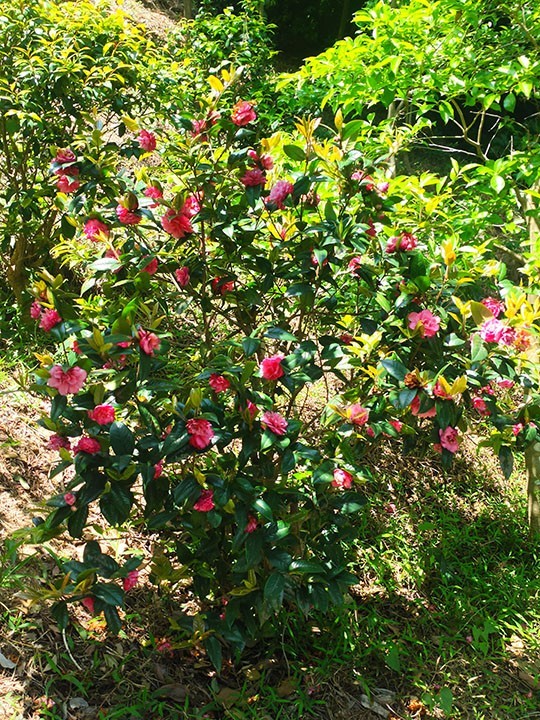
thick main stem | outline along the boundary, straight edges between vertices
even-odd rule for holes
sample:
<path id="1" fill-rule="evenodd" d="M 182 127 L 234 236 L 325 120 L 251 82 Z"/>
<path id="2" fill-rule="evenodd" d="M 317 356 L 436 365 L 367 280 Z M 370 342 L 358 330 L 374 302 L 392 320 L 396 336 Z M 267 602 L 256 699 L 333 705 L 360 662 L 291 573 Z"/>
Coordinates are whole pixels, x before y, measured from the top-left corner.
<path id="1" fill-rule="evenodd" d="M 528 518 L 530 535 L 534 535 L 540 533 L 540 442 L 536 441 L 529 446 L 525 453 L 528 481 L 527 487 L 528 501 Z"/>

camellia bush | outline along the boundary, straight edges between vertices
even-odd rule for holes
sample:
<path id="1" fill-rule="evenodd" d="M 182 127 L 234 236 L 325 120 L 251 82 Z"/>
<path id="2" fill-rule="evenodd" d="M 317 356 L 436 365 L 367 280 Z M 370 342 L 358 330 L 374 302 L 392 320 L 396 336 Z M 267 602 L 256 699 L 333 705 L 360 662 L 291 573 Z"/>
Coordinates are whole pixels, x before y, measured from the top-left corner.
<path id="1" fill-rule="evenodd" d="M 356 137 L 358 126 L 336 115 L 333 128 L 322 128 L 315 120 L 298 121 L 296 134 L 258 138 L 256 107 L 247 99 L 234 98 L 234 71 L 210 78 L 211 93 L 196 116 L 180 118 L 176 129 L 134 128 L 123 145 L 103 144 L 98 129 L 58 150 L 50 172 L 79 182 L 58 197 L 66 222 L 75 230 L 54 251 L 81 283 L 80 294 L 61 276 L 36 276 L 31 314 L 50 341 L 51 352 L 40 356 L 32 390 L 51 400 L 50 413 L 42 419 L 60 459 L 53 471 L 59 493 L 49 500 L 50 514 L 30 534 L 37 544 L 67 531 L 74 539 L 88 538 L 86 527 L 98 523 L 120 528 L 131 523 L 155 539 L 150 578 L 158 582 L 187 582 L 198 612 L 183 619 L 190 642 L 202 644 L 218 669 L 224 645 L 236 651 L 277 631 L 282 608 L 325 611 L 341 602 L 354 577 L 348 569 L 366 499 L 366 453 L 389 444 L 394 452 L 433 452 L 448 469 L 470 427 L 497 453 L 506 476 L 512 472 L 512 457 L 536 439 L 539 413 L 535 351 L 540 302 L 505 280 L 501 263 L 489 274 L 446 237 L 421 232 L 407 213 L 407 195 L 397 194 L 376 159 L 364 155 Z M 56 619 L 65 627 L 70 603 L 83 603 L 91 613 L 103 613 L 111 630 L 119 630 L 125 595 L 137 581 L 139 558 L 121 565 L 93 539 L 87 542 L 81 559 L 64 563 L 64 578 L 39 596 L 51 598 Z M 134 142 L 150 155 L 149 167 L 128 163 Z"/>

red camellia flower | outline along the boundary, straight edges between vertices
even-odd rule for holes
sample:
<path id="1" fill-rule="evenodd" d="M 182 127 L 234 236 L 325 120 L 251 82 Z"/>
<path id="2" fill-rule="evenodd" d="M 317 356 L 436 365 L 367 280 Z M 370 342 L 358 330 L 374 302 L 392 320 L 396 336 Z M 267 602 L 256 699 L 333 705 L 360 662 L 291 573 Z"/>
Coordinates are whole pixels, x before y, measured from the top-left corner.
<path id="1" fill-rule="evenodd" d="M 147 152 L 153 152 L 156 148 L 156 139 L 153 133 L 143 129 L 140 132 L 138 136 L 138 141 L 139 145 L 143 150 Z"/>
<path id="2" fill-rule="evenodd" d="M 48 309 L 43 312 L 41 317 L 40 326 L 45 332 L 49 332 L 55 326 L 62 322 L 62 318 L 56 309 Z"/>
<path id="3" fill-rule="evenodd" d="M 210 444 L 215 435 L 211 423 L 207 420 L 200 418 L 191 418 L 186 423 L 186 427 L 187 431 L 190 436 L 189 440 L 189 444 L 193 447 L 200 450 L 207 448 Z"/>
<path id="4" fill-rule="evenodd" d="M 348 264 L 348 269 L 353 277 L 359 277 L 360 274 L 359 271 L 362 264 L 362 259 L 359 255 L 351 259 Z"/>
<path id="5" fill-rule="evenodd" d="M 157 271 L 158 267 L 158 260 L 155 256 L 142 270 L 142 272 L 146 272 L 150 275 L 154 275 Z"/>
<path id="6" fill-rule="evenodd" d="M 184 237 L 185 235 L 193 232 L 193 228 L 187 215 L 177 211 L 172 208 L 169 208 L 164 215 L 161 222 L 164 230 L 175 238 L 180 239 Z"/>
<path id="7" fill-rule="evenodd" d="M 273 356 L 263 359 L 260 364 L 260 372 L 262 377 L 267 380 L 276 380 L 284 375 L 284 371 L 281 364 L 284 358 L 283 354 L 280 353 Z"/>
<path id="8" fill-rule="evenodd" d="M 163 470 L 163 460 L 160 460 L 159 462 L 154 465 L 154 469 L 153 478 L 155 480 L 162 476 Z"/>
<path id="9" fill-rule="evenodd" d="M 60 395 L 77 394 L 84 384 L 88 373 L 83 369 L 77 366 L 72 367 L 64 371 L 61 365 L 54 365 L 49 372 L 49 378 L 46 385 L 57 389 Z"/>
<path id="10" fill-rule="evenodd" d="M 263 414 L 261 419 L 261 423 L 263 427 L 268 429 L 276 435 L 281 436 L 285 435 L 288 427 L 288 423 L 286 419 L 278 413 L 268 411 Z"/>
<path id="11" fill-rule="evenodd" d="M 212 289 L 215 294 L 225 295 L 228 292 L 232 292 L 234 289 L 234 280 L 226 281 L 221 277 L 217 277 L 212 279 L 211 284 Z"/>
<path id="12" fill-rule="evenodd" d="M 87 454 L 96 454 L 101 451 L 101 447 L 99 442 L 94 438 L 86 436 L 82 436 L 75 445 L 73 449 L 74 454 L 79 454 L 77 453 L 83 452 Z"/>
<path id="13" fill-rule="evenodd" d="M 472 400 L 472 404 L 474 409 L 478 411 L 480 415 L 485 416 L 489 416 L 491 413 L 487 406 L 487 405 L 484 399 L 476 396 Z"/>
<path id="14" fill-rule="evenodd" d="M 63 175 L 58 178 L 56 185 L 59 191 L 68 194 L 76 191 L 80 186 L 80 182 L 77 180 L 71 180 L 67 175 Z"/>
<path id="15" fill-rule="evenodd" d="M 96 406 L 93 410 L 88 411 L 88 415 L 90 419 L 100 425 L 107 425 L 115 421 L 115 410 L 113 406 L 109 404 L 101 404 Z"/>
<path id="16" fill-rule="evenodd" d="M 213 490 L 202 490 L 201 494 L 198 500 L 194 505 L 194 509 L 200 512 L 208 512 L 214 509 L 215 505 L 213 498 Z"/>
<path id="17" fill-rule="evenodd" d="M 76 160 L 76 156 L 72 150 L 68 148 L 62 148 L 58 150 L 53 162 L 57 164 L 65 164 L 74 162 Z"/>
<path id="18" fill-rule="evenodd" d="M 137 585 L 139 576 L 139 570 L 133 570 L 128 573 L 127 577 L 123 579 L 123 588 L 125 592 L 129 591 Z"/>
<path id="19" fill-rule="evenodd" d="M 257 520 L 254 516 L 250 515 L 248 517 L 248 521 L 245 528 L 245 532 L 249 534 L 253 532 L 257 529 L 258 525 L 258 521 Z"/>
<path id="20" fill-rule="evenodd" d="M 185 287 L 189 284 L 190 280 L 190 272 L 188 266 L 183 266 L 175 271 L 175 276 L 178 282 L 181 287 Z"/>
<path id="21" fill-rule="evenodd" d="M 91 218 L 85 222 L 83 231 L 86 237 L 91 241 L 96 242 L 104 238 L 108 238 L 110 233 L 110 229 L 108 225 L 96 218 Z"/>
<path id="22" fill-rule="evenodd" d="M 420 397 L 421 396 L 417 395 L 410 404 L 410 408 L 413 415 L 422 418 L 428 418 L 436 416 L 436 407 L 434 406 L 428 410 L 424 412 L 420 413 Z"/>
<path id="23" fill-rule="evenodd" d="M 161 342 L 158 336 L 151 332 L 140 329 L 138 333 L 139 343 L 141 350 L 146 354 L 152 356 L 154 355 L 155 351 L 159 349 Z"/>
<path id="24" fill-rule="evenodd" d="M 191 218 L 198 214 L 201 210 L 202 205 L 201 204 L 203 195 L 202 190 L 198 195 L 192 194 L 187 197 L 183 204 L 180 212 L 188 218 Z"/>
<path id="25" fill-rule="evenodd" d="M 49 439 L 48 443 L 48 447 L 53 450 L 58 450 L 62 448 L 69 450 L 71 449 L 70 441 L 66 438 L 57 434 L 53 434 Z"/>
<path id="26" fill-rule="evenodd" d="M 131 210 L 120 204 L 116 207 L 116 214 L 118 219 L 122 224 L 127 225 L 135 225 L 141 222 L 142 217 L 138 210 Z"/>
<path id="27" fill-rule="evenodd" d="M 209 384 L 213 390 L 217 393 L 226 392 L 230 387 L 230 381 L 224 376 L 214 373 L 210 375 Z"/>
<path id="28" fill-rule="evenodd" d="M 253 108 L 252 104 L 246 101 L 238 101 L 233 107 L 231 117 L 233 123 L 239 127 L 243 127 L 256 120 L 257 116 Z"/>
<path id="29" fill-rule="evenodd" d="M 95 614 L 95 602 L 93 597 L 87 596 L 87 597 L 82 598 L 81 603 L 92 615 Z"/>
<path id="30" fill-rule="evenodd" d="M 156 200 L 163 198 L 163 192 L 159 187 L 155 186 L 147 186 L 143 192 L 144 196 Z M 155 202 L 149 205 L 150 208 L 155 208 L 159 206 L 159 203 Z"/>
<path id="31" fill-rule="evenodd" d="M 421 310 L 423 311 L 410 313 L 408 316 L 408 327 L 414 331 L 418 331 L 421 337 L 429 338 L 436 335 L 440 326 L 440 318 L 432 313 L 428 310 Z"/>
<path id="32" fill-rule="evenodd" d="M 333 479 L 331 483 L 333 487 L 341 489 L 351 489 L 353 482 L 353 476 L 348 472 L 339 468 L 335 468 L 333 474 Z"/>

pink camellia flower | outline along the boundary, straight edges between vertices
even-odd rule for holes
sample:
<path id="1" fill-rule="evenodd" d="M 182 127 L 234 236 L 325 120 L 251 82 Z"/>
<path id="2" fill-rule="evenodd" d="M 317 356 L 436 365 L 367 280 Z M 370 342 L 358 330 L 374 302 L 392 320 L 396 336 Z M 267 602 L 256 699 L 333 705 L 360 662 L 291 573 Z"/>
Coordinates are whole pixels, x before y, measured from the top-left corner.
<path id="1" fill-rule="evenodd" d="M 36 320 L 40 318 L 41 316 L 42 311 L 42 307 L 39 302 L 35 301 L 31 304 L 30 311 L 30 315 L 32 319 Z"/>
<path id="2" fill-rule="evenodd" d="M 47 386 L 57 389 L 60 395 L 76 394 L 80 391 L 84 384 L 87 377 L 87 372 L 83 369 L 77 366 L 71 367 L 66 371 L 59 365 L 54 365 L 49 372 L 49 378 L 47 382 Z"/>
<path id="3" fill-rule="evenodd" d="M 348 472 L 344 470 L 339 468 L 335 468 L 333 472 L 333 479 L 331 483 L 333 487 L 341 489 L 350 489 L 353 484 L 353 476 Z"/>
<path id="4" fill-rule="evenodd" d="M 520 434 L 520 433 L 524 428 L 524 424 L 522 423 L 517 423 L 512 426 L 512 432 L 514 436 L 516 436 Z"/>
<path id="5" fill-rule="evenodd" d="M 155 256 L 143 269 L 142 267 L 142 272 L 146 272 L 150 275 L 154 275 L 157 271 L 158 267 L 158 260 Z"/>
<path id="6" fill-rule="evenodd" d="M 388 191 L 389 187 L 389 182 L 387 181 L 383 181 L 385 182 L 378 183 L 376 186 L 376 190 L 378 194 L 382 195 L 386 195 Z"/>
<path id="7" fill-rule="evenodd" d="M 123 588 L 125 592 L 127 592 L 134 588 L 137 585 L 139 577 L 139 570 L 133 570 L 128 573 L 127 577 L 123 579 Z"/>
<path id="8" fill-rule="evenodd" d="M 497 385 L 501 388 L 505 389 L 509 389 L 513 387 L 515 383 L 513 380 L 503 378 L 498 380 L 497 381 Z"/>
<path id="9" fill-rule="evenodd" d="M 95 613 L 95 602 L 94 598 L 93 598 L 89 596 L 82 598 L 81 603 L 93 616 Z"/>
<path id="10" fill-rule="evenodd" d="M 198 196 L 194 194 L 189 195 L 184 202 L 181 209 L 181 213 L 187 217 L 187 218 L 191 218 L 198 214 L 201 210 L 202 205 L 201 204 L 203 195 L 202 190 Z"/>
<path id="11" fill-rule="evenodd" d="M 421 337 L 429 338 L 436 335 L 440 326 L 440 318 L 428 310 L 423 310 L 418 313 L 414 312 L 409 314 L 407 319 L 409 328 L 415 331 L 418 331 Z"/>
<path id="12" fill-rule="evenodd" d="M 396 514 L 397 512 L 397 508 L 395 504 L 396 503 L 387 503 L 384 507 L 385 512 L 390 515 Z"/>
<path id="13" fill-rule="evenodd" d="M 139 145 L 143 150 L 147 152 L 153 152 L 156 148 L 156 138 L 154 134 L 146 130 L 142 129 L 139 133 L 138 137 L 138 141 Z"/>
<path id="14" fill-rule="evenodd" d="M 420 397 L 418 394 L 411 403 L 410 408 L 413 415 L 422 418 L 430 418 L 436 416 L 436 407 L 434 406 L 428 410 L 424 412 L 420 413 Z"/>
<path id="15" fill-rule="evenodd" d="M 76 156 L 72 150 L 68 148 L 60 148 L 57 152 L 53 162 L 59 164 L 65 164 L 73 162 L 76 160 Z"/>
<path id="16" fill-rule="evenodd" d="M 169 208 L 162 218 L 161 222 L 163 229 L 173 237 L 177 239 L 182 239 L 185 235 L 193 232 L 193 228 L 188 217 L 181 212 L 179 212 L 172 208 Z"/>
<path id="17" fill-rule="evenodd" d="M 480 335 L 483 340 L 490 343 L 500 343 L 504 345 L 510 345 L 514 342 L 516 334 L 515 329 L 508 326 L 498 319 L 493 318 L 484 322 L 480 327 Z"/>
<path id="18" fill-rule="evenodd" d="M 368 426 L 367 426 L 365 430 L 366 435 L 371 438 L 373 439 L 375 437 L 375 433 L 372 427 Z"/>
<path id="19" fill-rule="evenodd" d="M 62 447 L 68 450 L 72 449 L 69 440 L 66 438 L 57 434 L 54 434 L 50 436 L 48 443 L 48 447 L 53 450 L 60 450 Z"/>
<path id="20" fill-rule="evenodd" d="M 263 359 L 260 364 L 260 373 L 263 378 L 271 381 L 276 380 L 284 375 L 284 371 L 281 364 L 284 358 L 283 354 L 280 353 Z"/>
<path id="21" fill-rule="evenodd" d="M 186 423 L 186 427 L 187 431 L 190 436 L 189 440 L 189 444 L 193 447 L 199 450 L 207 448 L 210 444 L 215 435 L 211 424 L 208 420 L 200 418 L 191 418 Z"/>
<path id="22" fill-rule="evenodd" d="M 79 454 L 77 453 L 83 452 L 87 454 L 96 454 L 101 451 L 101 447 L 99 442 L 94 438 L 86 436 L 82 436 L 74 446 L 73 450 L 74 454 Z"/>
<path id="23" fill-rule="evenodd" d="M 358 426 L 362 426 L 366 424 L 369 418 L 369 410 L 357 403 L 351 405 L 347 408 L 345 412 L 347 420 L 351 423 Z"/>
<path id="24" fill-rule="evenodd" d="M 225 377 L 216 373 L 210 374 L 209 384 L 213 390 L 217 393 L 226 392 L 230 387 L 230 381 Z"/>
<path id="25" fill-rule="evenodd" d="M 241 178 L 242 184 L 247 187 L 264 186 L 267 179 L 264 171 L 258 168 L 253 168 L 248 170 L 247 170 Z"/>
<path id="26" fill-rule="evenodd" d="M 486 401 L 482 398 L 477 396 L 472 398 L 472 404 L 474 409 L 478 411 L 480 415 L 485 416 L 489 416 L 491 413 L 487 406 Z"/>
<path id="27" fill-rule="evenodd" d="M 116 209 L 116 214 L 118 219 L 122 224 L 127 225 L 135 225 L 141 222 L 142 216 L 138 210 L 131 210 L 127 208 L 123 205 L 119 204 Z"/>
<path id="28" fill-rule="evenodd" d="M 266 154 L 264 154 L 259 157 L 259 162 L 263 169 L 268 170 L 272 169 L 274 165 L 274 163 L 273 159 L 270 155 Z"/>
<path id="29" fill-rule="evenodd" d="M 76 501 L 76 495 L 70 492 L 64 494 L 64 500 L 67 505 L 71 507 L 75 505 Z"/>
<path id="30" fill-rule="evenodd" d="M 243 127 L 256 120 L 257 116 L 253 108 L 252 104 L 246 101 L 238 101 L 233 107 L 231 117 L 232 122 L 239 127 Z"/>
<path id="31" fill-rule="evenodd" d="M 456 453 L 459 448 L 458 435 L 458 431 L 454 428 L 449 426 L 444 429 L 439 429 L 440 444 L 442 447 L 452 453 Z"/>
<path id="32" fill-rule="evenodd" d="M 49 332 L 52 328 L 62 322 L 62 318 L 55 308 L 51 309 L 48 309 L 44 311 L 41 317 L 40 326 L 45 332 Z"/>
<path id="33" fill-rule="evenodd" d="M 359 256 L 355 256 L 349 261 L 348 266 L 349 271 L 353 277 L 359 277 L 360 274 L 359 271 L 362 264 L 362 258 Z"/>
<path id="34" fill-rule="evenodd" d="M 288 422 L 283 416 L 276 412 L 266 411 L 261 418 L 261 423 L 264 428 L 268 429 L 276 435 L 281 436 L 285 435 L 288 427 Z"/>
<path id="35" fill-rule="evenodd" d="M 213 490 L 209 489 L 210 490 L 202 490 L 200 497 L 194 505 L 194 509 L 200 512 L 209 512 L 215 508 L 215 504 L 213 500 Z"/>
<path id="36" fill-rule="evenodd" d="M 410 233 L 403 233 L 399 236 L 394 236 L 389 239 L 386 248 L 386 253 L 391 253 L 399 251 L 402 252 L 407 252 L 416 248 L 418 243 L 417 238 Z"/>
<path id="37" fill-rule="evenodd" d="M 175 271 L 175 275 L 176 279 L 181 287 L 185 287 L 189 284 L 190 280 L 190 272 L 188 266 L 184 266 L 179 268 Z"/>
<path id="38" fill-rule="evenodd" d="M 88 417 L 93 421 L 100 425 L 107 425 L 115 421 L 115 410 L 113 406 L 109 404 L 101 404 L 96 406 L 93 410 L 88 411 Z"/>
<path id="39" fill-rule="evenodd" d="M 159 349 L 161 342 L 160 338 L 152 332 L 140 329 L 138 333 L 139 343 L 141 350 L 146 354 L 152 356 L 154 355 L 155 351 Z"/>
<path id="40" fill-rule="evenodd" d="M 77 179 L 71 180 L 68 175 L 61 175 L 58 179 L 56 185 L 58 190 L 66 194 L 74 192 L 79 188 L 81 183 Z"/>
<path id="41" fill-rule="evenodd" d="M 147 186 L 143 192 L 144 196 L 156 200 L 163 199 L 163 192 L 159 187 L 155 186 Z M 151 208 L 155 208 L 159 206 L 159 203 L 155 202 L 149 205 Z"/>
<path id="42" fill-rule="evenodd" d="M 258 522 L 255 516 L 249 515 L 248 517 L 248 521 L 245 528 L 245 532 L 249 534 L 253 532 L 257 529 L 258 525 Z"/>
<path id="43" fill-rule="evenodd" d="M 95 242 L 105 238 L 108 238 L 110 233 L 110 229 L 108 225 L 96 218 L 91 218 L 85 222 L 83 230 L 84 234 L 90 241 Z"/>
<path id="44" fill-rule="evenodd" d="M 501 313 L 505 311 L 505 306 L 504 302 L 493 297 L 488 297 L 481 300 L 482 304 L 490 310 L 494 317 L 494 318 L 498 318 Z"/>
<path id="45" fill-rule="evenodd" d="M 279 209 L 284 209 L 284 200 L 293 193 L 294 186 L 291 182 L 284 180 L 278 180 L 272 188 L 268 196 L 265 200 L 266 206 L 274 206 Z"/>
<path id="46" fill-rule="evenodd" d="M 163 460 L 160 460 L 159 462 L 154 465 L 154 469 L 153 478 L 155 480 L 159 478 L 163 473 Z"/>

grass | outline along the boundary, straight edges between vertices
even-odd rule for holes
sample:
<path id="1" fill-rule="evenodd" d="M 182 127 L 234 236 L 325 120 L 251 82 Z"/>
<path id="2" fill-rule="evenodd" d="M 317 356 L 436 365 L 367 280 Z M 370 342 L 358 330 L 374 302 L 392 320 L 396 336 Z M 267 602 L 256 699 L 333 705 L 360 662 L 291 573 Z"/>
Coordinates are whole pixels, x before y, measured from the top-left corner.
<path id="1" fill-rule="evenodd" d="M 63 719 L 67 708 L 74 717 L 93 717 L 103 720 L 142 718 L 217 718 L 252 719 L 321 718 L 375 718 L 361 703 L 378 687 L 394 692 L 390 717 L 409 720 L 420 718 L 464 718 L 474 720 L 521 720 L 534 717 L 540 703 L 540 579 L 537 570 L 540 553 L 540 541 L 529 539 L 525 521 L 525 500 L 518 476 L 513 482 L 504 482 L 493 465 L 473 457 L 465 458 L 446 479 L 434 460 L 398 458 L 395 447 L 372 459 L 374 481 L 366 488 L 370 500 L 357 541 L 357 583 L 343 607 L 328 617 L 312 617 L 306 624 L 293 614 L 285 615 L 282 637 L 250 650 L 238 665 L 227 664 L 219 678 L 201 650 L 176 649 L 165 655 L 156 649 L 162 639 L 175 640 L 168 623 L 178 610 L 178 597 L 157 594 L 151 586 L 141 587 L 130 601 L 125 627 L 118 638 L 107 637 L 101 622 L 76 609 L 75 623 L 64 636 L 56 630 L 45 606 L 28 614 L 8 600 L 28 579 L 28 568 L 20 565 L 13 546 L 7 547 L 0 568 L 2 651 L 27 670 L 17 688 L 4 690 L 3 710 L 7 717 Z M 32 559 L 33 574 L 54 572 L 42 559 L 39 571 Z"/>

